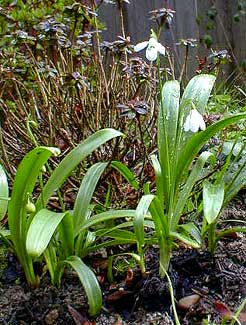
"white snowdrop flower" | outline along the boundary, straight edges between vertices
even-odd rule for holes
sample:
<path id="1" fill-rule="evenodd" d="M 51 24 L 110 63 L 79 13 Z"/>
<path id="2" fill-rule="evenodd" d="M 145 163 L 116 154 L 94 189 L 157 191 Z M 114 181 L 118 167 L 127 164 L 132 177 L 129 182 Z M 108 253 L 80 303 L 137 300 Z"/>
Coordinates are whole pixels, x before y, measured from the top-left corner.
<path id="1" fill-rule="evenodd" d="M 137 52 L 138 52 L 146 48 L 146 58 L 150 61 L 154 61 L 157 59 L 158 53 L 158 52 L 163 55 L 165 55 L 166 50 L 164 46 L 157 41 L 155 37 L 150 37 L 149 41 L 146 41 L 139 43 L 134 47 L 134 51 Z"/>
<path id="2" fill-rule="evenodd" d="M 206 129 L 206 125 L 204 121 L 203 116 L 196 110 L 198 109 L 192 109 L 187 117 L 185 122 L 184 125 L 184 131 L 186 132 L 190 131 L 194 133 L 198 132 L 199 129 L 204 130 Z"/>

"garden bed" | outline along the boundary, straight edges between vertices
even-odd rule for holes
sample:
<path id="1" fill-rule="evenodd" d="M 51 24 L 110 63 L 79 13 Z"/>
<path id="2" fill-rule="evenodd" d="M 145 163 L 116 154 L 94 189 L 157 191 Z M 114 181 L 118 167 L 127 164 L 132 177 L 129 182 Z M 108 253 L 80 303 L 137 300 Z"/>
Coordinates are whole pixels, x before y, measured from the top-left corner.
<path id="1" fill-rule="evenodd" d="M 90 262 L 97 271 L 97 275 L 103 291 L 104 303 L 100 315 L 94 319 L 89 318 L 87 312 L 87 301 L 75 272 L 67 271 L 59 289 L 51 285 L 49 277 L 45 274 L 42 278 L 40 287 L 35 289 L 28 288 L 19 264 L 12 255 L 2 256 L 1 263 L 7 263 L 6 268 L 2 272 L 0 282 L 0 320 L 2 324 L 154 324 L 174 324 L 172 308 L 167 280 L 159 278 L 158 249 L 153 247 L 148 249 L 145 256 L 146 260 L 147 273 L 145 278 L 141 277 L 137 268 L 127 270 L 123 276 L 116 276 L 113 284 L 107 283 L 104 264 L 97 256 L 91 257 Z M 202 324 L 205 319 L 220 325 L 223 316 L 231 316 L 230 311 L 235 313 L 246 294 L 246 235 L 239 234 L 232 237 L 221 240 L 214 258 L 206 252 L 196 251 L 184 246 L 174 253 L 171 264 L 169 274 L 172 282 L 175 298 L 177 302 L 177 310 L 181 324 Z M 246 195 L 242 192 L 240 198 L 234 201 L 224 213 L 224 219 L 245 219 Z M 246 324 L 245 315 L 243 311 L 239 318 L 242 324 Z M 185 297 L 185 300 L 179 300 Z"/>

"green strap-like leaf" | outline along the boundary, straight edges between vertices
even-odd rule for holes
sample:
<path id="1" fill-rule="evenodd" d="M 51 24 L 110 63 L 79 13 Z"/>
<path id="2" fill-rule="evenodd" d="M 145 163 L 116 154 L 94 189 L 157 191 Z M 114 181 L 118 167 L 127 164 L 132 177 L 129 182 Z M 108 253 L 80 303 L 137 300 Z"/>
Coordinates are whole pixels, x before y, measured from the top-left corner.
<path id="1" fill-rule="evenodd" d="M 171 232 L 170 235 L 176 239 L 180 240 L 180 241 L 185 243 L 185 244 L 189 245 L 194 248 L 198 248 L 200 247 L 200 243 L 199 243 L 195 240 L 194 240 L 189 236 L 191 235 L 187 235 L 183 233 L 173 232 Z"/>
<path id="2" fill-rule="evenodd" d="M 136 210 L 133 225 L 134 223 L 134 229 L 138 243 L 138 246 L 141 247 L 144 245 L 144 220 L 149 209 L 149 207 L 155 196 L 150 194 L 148 195 L 144 195 L 141 199 L 138 205 Z"/>
<path id="3" fill-rule="evenodd" d="M 89 308 L 89 312 L 90 316 L 94 316 L 98 314 L 100 311 L 102 304 L 102 295 L 101 290 L 96 277 L 95 275 L 89 267 L 77 256 L 72 256 L 65 260 L 67 261 L 64 261 L 72 266 L 72 267 L 77 273 L 85 291 L 88 299 Z"/>
<path id="4" fill-rule="evenodd" d="M 104 171 L 107 165 L 107 163 L 101 163 L 99 162 L 90 167 L 86 173 L 81 184 L 75 201 L 73 214 L 75 229 L 75 233 L 78 233 L 78 228 L 79 230 L 80 225 L 82 225 L 86 219 L 86 217 L 88 214 L 89 206 L 94 192 L 99 179 Z"/>
<path id="5" fill-rule="evenodd" d="M 99 223 L 106 222 L 106 221 L 115 219 L 120 218 L 132 217 L 132 219 L 135 215 L 135 210 L 109 210 L 109 211 L 98 214 L 85 221 L 83 225 L 80 225 L 80 226 L 75 234 L 76 237 L 80 232 L 85 230 Z"/>
<path id="6" fill-rule="evenodd" d="M 18 258 L 24 269 L 28 282 L 32 285 L 36 285 L 35 281 L 36 281 L 33 271 L 31 259 L 28 255 L 27 257 L 26 246 L 27 218 L 26 203 L 27 203 L 28 195 L 32 195 L 37 178 L 43 166 L 52 154 L 56 155 L 60 152 L 57 148 L 47 147 L 37 147 L 25 155 L 25 156 L 18 167 L 14 181 L 11 196 L 11 200 L 9 201 L 8 212 L 8 218 L 9 228 L 11 232 L 11 238 Z"/>
<path id="7" fill-rule="evenodd" d="M 187 233 L 193 238 L 194 238 L 199 246 L 201 245 L 202 241 L 201 233 L 197 226 L 194 223 L 190 222 L 188 223 L 182 224 L 178 226 L 179 233 L 181 231 L 183 231 Z"/>
<path id="8" fill-rule="evenodd" d="M 58 226 L 62 220 L 68 212 L 62 213 L 58 213 L 50 211 L 46 209 L 42 209 L 35 215 L 32 221 L 28 230 L 26 242 L 26 247 L 28 254 L 34 257 L 38 257 L 44 252 L 48 245 Z"/>
<path id="9" fill-rule="evenodd" d="M 179 155 L 176 173 L 176 188 L 182 179 L 182 175 L 185 170 L 186 173 L 191 163 L 194 159 L 197 154 L 204 144 L 211 138 L 219 131 L 231 124 L 239 122 L 241 120 L 246 118 L 246 113 L 239 113 L 232 116 L 227 117 L 211 125 L 204 131 L 199 132 L 191 137 L 185 145 Z"/>
<path id="10" fill-rule="evenodd" d="M 65 256 L 67 257 L 73 255 L 74 253 L 74 222 L 72 214 L 68 212 L 62 219 L 58 227 L 59 237 L 60 242 L 61 240 L 61 245 L 65 252 Z"/>
<path id="11" fill-rule="evenodd" d="M 162 95 L 160 108 L 158 116 L 158 148 L 159 160 L 161 168 L 163 182 L 162 183 L 165 203 L 167 207 L 169 204 L 170 192 L 172 180 L 172 162 L 173 164 L 176 143 L 177 123 L 178 123 L 179 107 L 180 86 L 177 81 L 169 81 L 164 84 L 162 91 Z"/>
<path id="12" fill-rule="evenodd" d="M 124 164 L 118 161 L 112 161 L 111 164 L 111 166 L 119 172 L 128 182 L 133 188 L 137 190 L 139 187 L 139 185 L 134 175 L 130 169 Z"/>
<path id="13" fill-rule="evenodd" d="M 160 110 L 158 120 L 158 127 L 160 128 L 158 138 L 159 144 L 162 144 L 163 135 L 162 132 L 162 126 L 160 125 L 166 124 L 167 129 L 168 143 L 168 148 L 169 156 L 173 156 L 173 154 L 176 149 L 176 137 L 178 125 L 179 111 L 180 87 L 180 83 L 175 80 L 171 81 L 167 81 L 164 85 L 162 89 L 162 99 L 165 112 L 165 116 L 163 116 L 162 110 Z"/>
<path id="14" fill-rule="evenodd" d="M 81 143 L 70 152 L 60 163 L 54 171 L 45 185 L 42 194 L 42 198 L 40 196 L 37 203 L 37 207 L 38 211 L 42 206 L 42 199 L 43 200 L 46 204 L 53 192 L 60 188 L 60 187 L 69 176 L 79 163 L 82 161 L 90 154 L 101 145 L 110 140 L 116 137 L 124 135 L 122 133 L 116 130 L 108 128 L 108 129 L 99 130 Z"/>
<path id="15" fill-rule="evenodd" d="M 192 78 L 189 82 L 184 91 L 181 101 L 181 107 L 187 103 L 190 105 L 191 101 L 195 106 L 196 108 L 200 113 L 200 114 L 204 114 L 205 108 L 216 78 L 215 77 L 214 75 L 206 74 L 201 74 Z M 189 111 L 185 112 L 189 114 Z"/>
<path id="16" fill-rule="evenodd" d="M 205 164 L 208 159 L 213 157 L 215 163 L 215 158 L 213 154 L 207 151 L 206 151 L 201 154 L 193 167 L 191 172 L 182 190 L 180 191 L 177 204 L 176 204 L 171 224 L 172 224 L 172 229 L 174 232 L 178 224 L 180 217 L 187 202 L 187 200 L 194 185 L 200 176 L 202 172 L 202 170 Z"/>
<path id="17" fill-rule="evenodd" d="M 222 206 L 226 206 L 235 196 L 246 184 L 246 162 L 242 164 L 235 173 L 234 172 L 233 179 L 228 183 L 230 184 L 226 184 L 224 201 Z"/>
<path id="18" fill-rule="evenodd" d="M 109 231 L 107 234 L 107 237 L 119 240 L 129 240 L 129 243 L 136 241 L 136 237 L 135 234 L 130 231 L 118 229 L 114 229 L 116 230 Z"/>
<path id="19" fill-rule="evenodd" d="M 5 172 L 2 166 L 0 164 L 0 219 L 1 221 L 4 217 L 6 213 L 8 205 L 9 190 L 8 185 L 7 177 Z"/>
<path id="20" fill-rule="evenodd" d="M 156 185 L 157 197 L 158 197 L 160 201 L 162 206 L 164 207 L 164 189 L 163 184 L 164 180 L 162 175 L 161 166 L 158 159 L 155 155 L 151 155 L 151 159 L 153 166 L 155 174 L 155 181 Z"/>
<path id="21" fill-rule="evenodd" d="M 224 183 L 222 182 L 218 184 L 212 184 L 208 181 L 204 181 L 203 186 L 203 205 L 204 215 L 209 225 L 215 222 L 219 214 L 223 204 L 224 196 Z"/>

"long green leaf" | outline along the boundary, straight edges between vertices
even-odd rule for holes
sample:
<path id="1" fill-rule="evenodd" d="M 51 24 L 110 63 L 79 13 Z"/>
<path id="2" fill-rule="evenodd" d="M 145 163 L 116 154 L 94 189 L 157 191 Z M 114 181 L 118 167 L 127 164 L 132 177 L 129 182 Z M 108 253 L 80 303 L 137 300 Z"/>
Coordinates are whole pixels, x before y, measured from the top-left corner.
<path id="1" fill-rule="evenodd" d="M 239 122 L 241 120 L 246 118 L 246 113 L 241 113 L 231 116 L 227 117 L 211 125 L 204 131 L 199 132 L 191 137 L 182 150 L 179 155 L 177 168 L 176 173 L 176 186 L 180 183 L 183 172 L 187 170 L 191 163 L 194 159 L 196 155 L 205 143 L 219 131 L 231 124 Z"/>
<path id="2" fill-rule="evenodd" d="M 112 161 L 111 164 L 111 166 L 119 172 L 128 182 L 133 188 L 137 190 L 139 187 L 138 181 L 136 179 L 133 173 L 126 165 L 119 161 Z"/>
<path id="3" fill-rule="evenodd" d="M 178 224 L 180 217 L 187 202 L 187 200 L 194 185 L 200 176 L 202 172 L 202 170 L 206 162 L 209 158 L 213 157 L 215 163 L 215 158 L 213 154 L 207 151 L 206 151 L 201 154 L 193 167 L 191 172 L 183 188 L 180 192 L 179 194 L 178 201 L 175 207 L 174 213 L 171 224 L 172 224 L 172 229 L 174 232 Z"/>
<path id="4" fill-rule="evenodd" d="M 73 215 L 75 228 L 75 233 L 78 233 L 78 230 L 81 224 L 83 224 L 86 219 L 86 217 L 88 214 L 89 206 L 94 192 L 99 179 L 104 171 L 107 165 L 107 163 L 101 163 L 99 162 L 90 167 L 86 173 L 81 184 L 75 201 Z"/>
<path id="5" fill-rule="evenodd" d="M 60 187 L 69 176 L 76 167 L 82 161 L 90 154 L 101 145 L 110 140 L 116 137 L 124 135 L 122 133 L 116 130 L 108 128 L 108 129 L 99 130 L 81 143 L 70 152 L 60 163 L 54 171 L 45 185 L 42 194 L 42 198 L 41 200 L 41 196 L 40 196 L 37 203 L 37 209 L 39 210 L 42 205 L 42 199 L 43 200 L 46 204 L 53 192 L 60 188 Z"/>
<path id="6" fill-rule="evenodd" d="M 58 226 L 62 220 L 68 212 L 60 213 L 50 211 L 46 209 L 42 209 L 35 215 L 31 223 L 27 233 L 26 246 L 27 251 L 29 255 L 34 257 L 38 257 L 44 252 L 48 245 Z"/>
<path id="7" fill-rule="evenodd" d="M 217 217 L 219 214 L 223 204 L 224 196 L 224 183 L 222 182 L 218 184 L 212 184 L 208 181 L 204 181 L 203 186 L 203 205 L 204 215 L 209 225 L 215 222 Z"/>
<path id="8" fill-rule="evenodd" d="M 31 285 L 35 285 L 35 277 L 33 271 L 31 259 L 27 255 L 26 248 L 27 216 L 27 212 L 25 207 L 27 202 L 28 196 L 32 194 L 37 178 L 43 166 L 52 154 L 56 155 L 60 152 L 57 148 L 47 147 L 37 147 L 25 155 L 25 156 L 18 167 L 14 181 L 11 196 L 11 200 L 9 201 L 8 212 L 8 218 L 9 228 L 11 232 L 11 238 L 18 258 L 24 269 L 27 280 Z"/>
<path id="9" fill-rule="evenodd" d="M 159 113 L 159 118 L 158 126 L 160 127 L 159 142 L 162 143 L 162 137 L 163 137 L 161 124 L 166 124 L 167 128 L 168 144 L 168 150 L 169 156 L 173 156 L 173 154 L 176 149 L 175 147 L 176 143 L 176 137 L 178 124 L 179 112 L 180 87 L 180 82 L 173 80 L 175 81 L 167 81 L 164 85 L 162 89 L 162 98 L 163 104 L 165 111 L 165 117 L 161 109 Z"/>
<path id="10" fill-rule="evenodd" d="M 96 277 L 95 275 L 87 265 L 77 256 L 72 256 L 65 260 L 67 261 L 64 261 L 72 266 L 72 267 L 77 273 L 85 291 L 88 299 L 89 308 L 89 312 L 90 316 L 94 316 L 98 314 L 100 311 L 102 304 L 102 295 L 101 290 Z"/>
<path id="11" fill-rule="evenodd" d="M 155 197 L 156 196 L 150 194 L 148 195 L 144 195 L 141 199 L 136 209 L 134 220 L 133 225 L 134 223 L 134 229 L 138 243 L 139 248 L 140 247 L 144 246 L 144 220 L 147 213 L 150 205 L 153 200 Z"/>
<path id="12" fill-rule="evenodd" d="M 198 248 L 200 247 L 200 243 L 199 243 L 195 240 L 193 240 L 190 236 L 183 233 L 173 232 L 169 233 L 175 238 L 188 245 L 189 245 L 194 248 Z"/>
<path id="13" fill-rule="evenodd" d="M 239 167 L 239 170 L 235 171 L 236 175 L 233 175 L 233 177 L 232 182 L 231 180 L 229 184 L 226 184 L 224 201 L 222 206 L 226 206 L 233 198 L 246 184 L 246 165 L 244 162 L 243 165 Z M 230 169 L 229 172 L 231 172 Z"/>
<path id="14" fill-rule="evenodd" d="M 134 233 L 130 231 L 118 229 L 114 230 L 113 230 L 109 232 L 108 231 L 107 237 L 120 240 L 122 239 L 125 240 L 129 240 L 129 242 L 136 241 L 136 237 Z"/>
<path id="15" fill-rule="evenodd" d="M 186 105 L 184 104 L 189 103 L 190 106 L 191 101 L 192 101 L 198 111 L 202 114 L 204 113 L 207 102 L 214 84 L 215 80 L 216 79 L 214 75 L 208 74 L 201 74 L 196 76 L 191 79 L 186 87 L 181 100 L 181 106 Z"/>
<path id="16" fill-rule="evenodd" d="M 158 197 L 160 201 L 162 206 L 164 206 L 164 193 L 163 180 L 161 166 L 158 159 L 155 155 L 151 155 L 151 159 L 153 166 L 155 174 L 155 180 L 157 196 Z"/>
<path id="17" fill-rule="evenodd" d="M 165 203 L 168 207 L 170 195 L 170 191 L 172 179 L 171 173 L 172 164 L 174 156 L 176 141 L 177 124 L 178 118 L 179 106 L 180 86 L 177 81 L 169 81 L 164 84 L 162 91 L 161 105 L 158 116 L 158 151 L 163 180 L 162 183 Z"/>
<path id="18" fill-rule="evenodd" d="M 8 201 L 9 193 L 8 182 L 6 174 L 2 166 L 0 164 L 0 221 L 3 219 L 6 213 L 8 205 Z M 3 199 L 6 198 L 6 200 Z"/>
<path id="19" fill-rule="evenodd" d="M 74 254 L 74 223 L 72 214 L 68 212 L 62 219 L 58 227 L 59 237 L 60 242 L 61 240 L 61 245 L 65 252 L 65 256 L 67 257 Z"/>
<path id="20" fill-rule="evenodd" d="M 197 226 L 194 223 L 190 222 L 188 223 L 182 224 L 178 226 L 178 231 L 181 232 L 183 231 L 187 233 L 193 238 L 194 238 L 199 246 L 201 245 L 202 241 L 201 233 Z"/>
<path id="21" fill-rule="evenodd" d="M 169 221 L 167 217 L 164 213 L 163 207 L 160 202 L 159 198 L 156 195 L 155 197 L 151 204 L 149 208 L 153 220 L 155 225 L 155 229 L 157 234 L 158 241 L 160 252 L 160 256 L 159 260 L 160 264 L 159 271 L 161 277 L 165 276 L 162 269 L 168 270 L 169 265 L 171 256 L 172 244 L 172 239 L 170 236 L 170 228 Z"/>
<path id="22" fill-rule="evenodd" d="M 80 225 L 80 226 L 76 233 L 75 231 L 75 236 L 77 236 L 80 232 L 85 230 L 99 223 L 106 222 L 106 221 L 115 219 L 120 218 L 132 217 L 132 219 L 135 215 L 135 210 L 109 210 L 111 211 L 104 212 L 96 215 L 90 218 L 89 220 L 85 221 L 83 225 Z"/>

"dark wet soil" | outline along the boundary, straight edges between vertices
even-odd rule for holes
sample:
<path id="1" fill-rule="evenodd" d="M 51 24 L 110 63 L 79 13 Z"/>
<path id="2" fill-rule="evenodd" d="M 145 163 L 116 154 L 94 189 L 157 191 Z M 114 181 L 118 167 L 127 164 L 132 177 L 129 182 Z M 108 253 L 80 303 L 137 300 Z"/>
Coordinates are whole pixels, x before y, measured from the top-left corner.
<path id="1" fill-rule="evenodd" d="M 98 276 L 102 284 L 104 304 L 101 314 L 95 319 L 89 319 L 87 313 L 87 306 L 86 299 L 79 281 L 74 273 L 68 270 L 59 289 L 50 285 L 49 275 L 43 275 L 40 288 L 30 290 L 26 284 L 20 266 L 12 255 L 0 256 L 1 263 L 6 263 L 4 270 L 0 270 L 0 324 L 113 324 L 117 325 L 124 324 L 174 324 L 174 320 L 167 279 L 160 279 L 158 272 L 158 248 L 153 247 L 146 252 L 147 275 L 144 279 L 136 268 L 130 269 L 120 276 L 116 277 L 113 285 L 102 279 L 103 272 L 97 267 Z M 179 251 L 174 253 L 170 268 L 170 276 L 177 305 L 177 310 L 181 324 L 220 324 L 225 313 L 225 309 L 234 313 L 246 296 L 246 235 L 239 234 L 231 238 L 227 238 L 219 242 L 218 248 L 214 257 L 210 256 L 207 252 L 195 251 L 183 246 Z M 226 218 L 237 219 L 233 212 L 243 208 L 245 202 L 239 200 L 230 211 L 226 213 Z M 189 303 L 185 308 L 179 304 L 180 299 L 194 295 L 199 298 L 193 303 Z M 246 324 L 246 320 L 242 317 L 241 324 Z M 91 262 L 93 266 L 93 256 Z"/>

